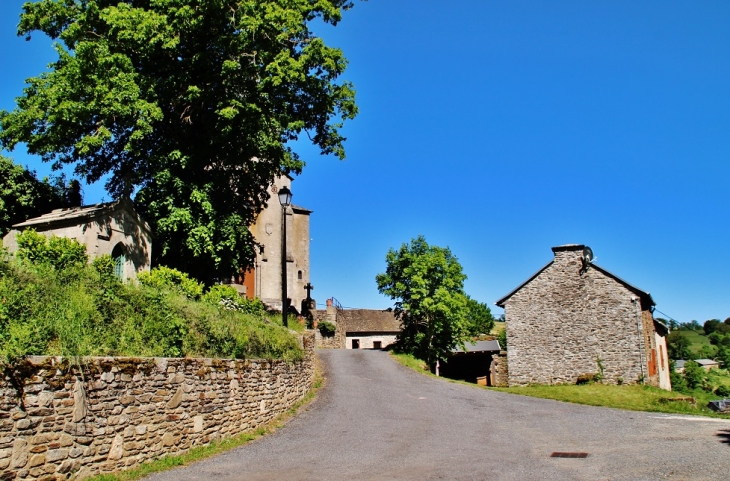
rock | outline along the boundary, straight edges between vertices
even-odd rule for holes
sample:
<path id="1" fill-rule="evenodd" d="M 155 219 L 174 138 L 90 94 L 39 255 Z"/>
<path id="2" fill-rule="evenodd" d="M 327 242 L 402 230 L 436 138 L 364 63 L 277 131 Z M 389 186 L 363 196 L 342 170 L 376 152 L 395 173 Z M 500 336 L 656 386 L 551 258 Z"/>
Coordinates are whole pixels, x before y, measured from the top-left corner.
<path id="1" fill-rule="evenodd" d="M 184 390 L 182 386 L 180 386 L 175 393 L 172 398 L 168 401 L 167 406 L 170 409 L 174 409 L 178 407 L 182 402 L 184 394 Z"/>
<path id="2" fill-rule="evenodd" d="M 203 431 L 204 427 L 204 421 L 203 416 L 198 415 L 200 416 L 195 416 L 193 419 L 193 432 L 198 433 Z"/>
<path id="3" fill-rule="evenodd" d="M 88 413 L 87 404 L 87 398 L 83 383 L 77 378 L 73 390 L 74 406 L 72 416 L 73 422 L 77 423 L 83 420 Z"/>
<path id="4" fill-rule="evenodd" d="M 10 465 L 12 469 L 13 468 L 21 468 L 27 465 L 28 459 L 28 445 L 26 440 L 22 438 L 17 438 L 13 444 L 13 451 Z"/>
<path id="5" fill-rule="evenodd" d="M 33 468 L 31 467 L 39 466 L 45 464 L 46 460 L 46 455 L 44 454 L 34 454 L 30 459 L 28 463 L 28 468 Z"/>
<path id="6" fill-rule="evenodd" d="M 69 449 L 57 449 L 55 450 L 51 450 L 46 453 L 46 462 L 54 462 L 66 459 L 69 455 Z"/>
<path id="7" fill-rule="evenodd" d="M 118 460 L 122 458 L 124 453 L 123 446 L 124 438 L 122 434 L 117 434 L 114 439 L 111 446 L 107 459 L 110 460 Z"/>
<path id="8" fill-rule="evenodd" d="M 175 438 L 171 433 L 167 432 L 163 435 L 163 436 L 161 441 L 163 446 L 170 447 L 168 446 L 172 446 L 177 443 L 176 442 Z"/>

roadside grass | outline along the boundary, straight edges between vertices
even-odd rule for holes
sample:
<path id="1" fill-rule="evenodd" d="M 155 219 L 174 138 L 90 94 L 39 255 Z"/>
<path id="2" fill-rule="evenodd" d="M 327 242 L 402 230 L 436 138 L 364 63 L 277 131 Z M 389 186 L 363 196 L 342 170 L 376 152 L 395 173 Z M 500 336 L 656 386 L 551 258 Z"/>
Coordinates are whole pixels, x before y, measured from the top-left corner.
<path id="1" fill-rule="evenodd" d="M 137 480 L 151 474 L 190 464 L 217 455 L 246 444 L 281 428 L 303 408 L 310 404 L 326 381 L 318 360 L 314 379 L 311 390 L 302 399 L 271 422 L 254 430 L 244 432 L 232 437 L 212 442 L 208 445 L 193 448 L 183 454 L 163 457 L 141 465 L 136 468 L 109 474 L 98 475 L 87 479 L 91 481 L 130 481 Z"/>
<path id="2" fill-rule="evenodd" d="M 675 414 L 689 414 L 726 419 L 730 419 L 730 414 L 718 414 L 707 407 L 708 401 L 720 399 L 720 396 L 697 389 L 689 395 L 677 392 L 671 392 L 649 386 L 635 385 L 626 385 L 620 386 L 595 383 L 580 385 L 534 385 L 522 387 L 499 388 L 495 387 L 482 387 L 472 383 L 444 378 L 439 378 L 447 381 L 500 392 L 580 404 L 636 411 L 657 412 Z M 411 355 L 391 352 L 391 356 L 399 363 L 420 373 L 436 378 L 428 369 L 425 363 Z M 697 401 L 694 405 L 684 399 L 690 397 Z"/>
<path id="3" fill-rule="evenodd" d="M 487 388 L 496 391 L 573 403 L 614 408 L 625 410 L 698 415 L 726 419 L 730 419 L 730 415 L 716 413 L 707 407 L 708 401 L 720 399 L 719 396 L 698 389 L 687 395 L 682 393 L 665 391 L 654 387 L 638 385 L 625 385 L 621 386 L 592 383 L 583 385 L 534 385 L 522 387 L 498 388 Z M 683 399 L 691 397 L 697 401 L 694 405 Z"/>

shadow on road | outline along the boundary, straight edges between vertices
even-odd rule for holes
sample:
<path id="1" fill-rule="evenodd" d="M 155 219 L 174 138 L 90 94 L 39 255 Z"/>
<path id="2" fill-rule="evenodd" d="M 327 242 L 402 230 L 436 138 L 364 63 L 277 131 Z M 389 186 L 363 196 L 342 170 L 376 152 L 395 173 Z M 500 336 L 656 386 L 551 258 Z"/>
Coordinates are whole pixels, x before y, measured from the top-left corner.
<path id="1" fill-rule="evenodd" d="M 726 429 L 728 430 L 723 430 L 717 433 L 717 436 L 721 438 L 721 442 L 726 444 L 730 444 L 730 429 Z"/>

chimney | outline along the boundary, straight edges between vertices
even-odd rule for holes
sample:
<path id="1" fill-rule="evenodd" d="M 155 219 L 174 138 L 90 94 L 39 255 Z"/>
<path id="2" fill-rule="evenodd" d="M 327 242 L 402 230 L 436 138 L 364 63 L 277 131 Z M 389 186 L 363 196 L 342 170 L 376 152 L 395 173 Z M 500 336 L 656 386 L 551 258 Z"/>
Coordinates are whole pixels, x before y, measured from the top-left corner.
<path id="1" fill-rule="evenodd" d="M 568 244 L 564 245 L 558 246 L 552 248 L 554 255 L 554 263 L 566 266 L 574 263 L 579 266 L 583 265 L 584 250 L 586 246 L 582 244 Z"/>

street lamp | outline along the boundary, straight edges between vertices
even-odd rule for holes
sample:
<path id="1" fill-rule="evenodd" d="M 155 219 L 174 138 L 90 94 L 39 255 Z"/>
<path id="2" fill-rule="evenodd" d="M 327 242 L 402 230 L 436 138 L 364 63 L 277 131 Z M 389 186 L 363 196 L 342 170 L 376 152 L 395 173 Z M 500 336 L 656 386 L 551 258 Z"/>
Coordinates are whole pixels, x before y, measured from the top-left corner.
<path id="1" fill-rule="evenodd" d="M 292 193 L 285 185 L 278 192 L 279 201 L 282 207 L 282 228 L 281 251 L 282 277 L 282 325 L 288 328 L 288 307 L 287 284 L 287 273 L 286 242 L 286 211 L 291 203 Z"/>

